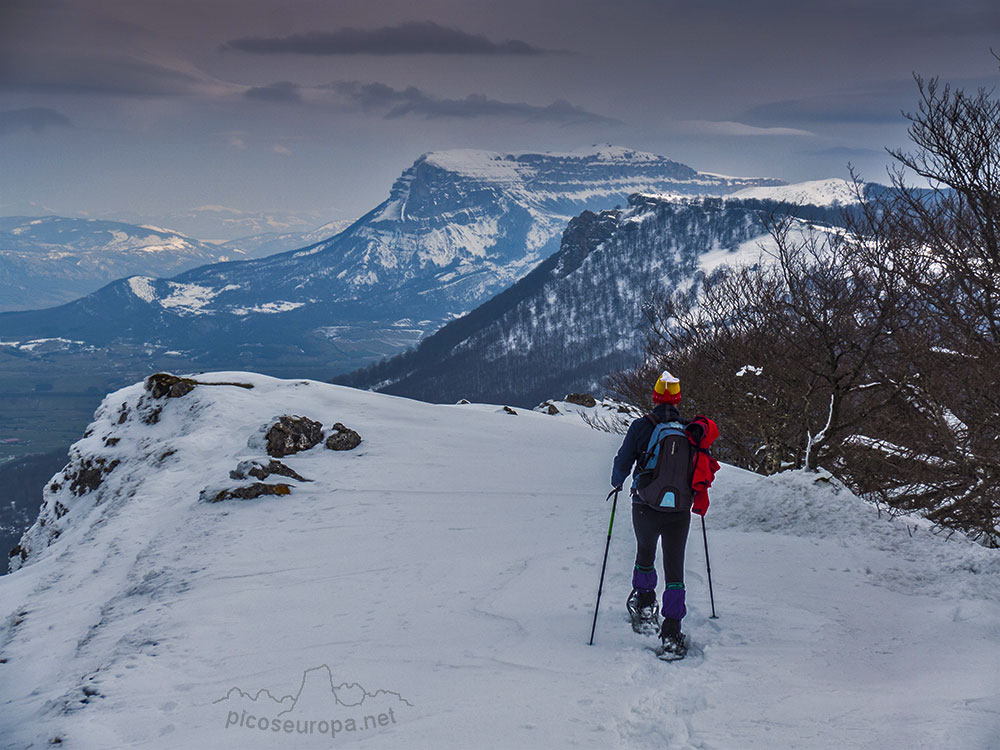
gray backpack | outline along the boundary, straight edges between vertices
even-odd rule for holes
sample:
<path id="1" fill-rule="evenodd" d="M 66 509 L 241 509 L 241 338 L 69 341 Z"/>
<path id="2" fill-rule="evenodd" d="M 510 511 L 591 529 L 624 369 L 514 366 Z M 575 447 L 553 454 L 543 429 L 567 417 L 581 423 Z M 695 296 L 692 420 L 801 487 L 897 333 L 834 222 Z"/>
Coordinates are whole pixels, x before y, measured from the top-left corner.
<path id="1" fill-rule="evenodd" d="M 643 503 L 659 511 L 668 512 L 690 512 L 693 502 L 693 491 L 691 485 L 694 460 L 696 452 L 687 435 L 684 422 L 675 420 L 656 423 L 646 450 L 639 458 L 632 486 L 635 493 Z M 656 418 L 648 416 L 652 421 Z"/>

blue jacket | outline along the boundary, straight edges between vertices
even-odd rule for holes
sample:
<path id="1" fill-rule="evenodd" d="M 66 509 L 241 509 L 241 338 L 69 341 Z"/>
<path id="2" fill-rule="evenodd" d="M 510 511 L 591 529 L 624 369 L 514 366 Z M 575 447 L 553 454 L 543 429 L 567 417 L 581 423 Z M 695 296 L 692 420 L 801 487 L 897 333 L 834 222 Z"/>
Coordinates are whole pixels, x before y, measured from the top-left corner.
<path id="1" fill-rule="evenodd" d="M 613 487 L 619 487 L 623 486 L 636 461 L 642 453 L 646 451 L 654 426 L 650 420 L 644 416 L 633 421 L 626 434 L 619 450 L 614 460 L 611 481 Z M 680 420 L 680 415 L 675 406 L 667 404 L 658 404 L 651 413 L 661 421 Z"/>

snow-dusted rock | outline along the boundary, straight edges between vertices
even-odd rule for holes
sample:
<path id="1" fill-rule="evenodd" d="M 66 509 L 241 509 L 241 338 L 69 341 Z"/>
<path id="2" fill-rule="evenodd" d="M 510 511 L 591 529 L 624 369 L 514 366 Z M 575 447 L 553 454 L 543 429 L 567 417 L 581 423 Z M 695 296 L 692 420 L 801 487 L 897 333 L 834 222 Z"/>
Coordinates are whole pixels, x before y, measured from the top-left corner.
<path id="1" fill-rule="evenodd" d="M 238 499 L 242 500 L 255 499 L 266 496 L 284 496 L 291 493 L 291 486 L 282 483 L 274 484 L 256 482 L 247 485 L 243 485 L 235 488 L 219 490 L 206 490 L 199 496 L 203 501 L 213 503 L 233 499 Z"/>
<path id="2" fill-rule="evenodd" d="M 351 450 L 357 447 L 362 441 L 360 434 L 356 431 L 337 421 L 332 428 L 333 432 L 328 436 L 325 442 L 326 447 L 331 450 L 340 451 Z"/>
<path id="3" fill-rule="evenodd" d="M 240 461 L 236 468 L 230 472 L 230 479 L 245 479 L 252 477 L 263 480 L 272 475 L 284 476 L 301 481 L 309 481 L 281 462 L 273 459 L 265 463 L 258 459 Z"/>
<path id="4" fill-rule="evenodd" d="M 264 435 L 266 451 L 268 455 L 279 458 L 310 449 L 320 443 L 323 438 L 322 424 L 306 417 L 294 416 L 281 416 L 267 428 Z"/>

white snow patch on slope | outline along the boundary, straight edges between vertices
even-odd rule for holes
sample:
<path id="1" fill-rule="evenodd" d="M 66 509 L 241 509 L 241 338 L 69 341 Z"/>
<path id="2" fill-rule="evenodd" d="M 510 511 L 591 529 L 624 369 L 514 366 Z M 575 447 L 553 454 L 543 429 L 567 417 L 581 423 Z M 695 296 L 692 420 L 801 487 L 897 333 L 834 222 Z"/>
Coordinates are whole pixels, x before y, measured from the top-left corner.
<path id="1" fill-rule="evenodd" d="M 169 296 L 160 300 L 160 305 L 165 308 L 177 312 L 187 312 L 195 314 L 205 314 L 204 309 L 221 291 L 206 286 L 190 283 L 167 282 L 172 290 Z"/>
<path id="2" fill-rule="evenodd" d="M 164 308 L 178 313 L 205 314 L 211 312 L 205 309 L 217 296 L 227 291 L 239 289 L 240 285 L 227 285 L 217 289 L 193 283 L 185 283 L 169 281 L 168 284 L 172 291 L 169 296 L 160 300 L 159 304 Z"/>
<path id="3" fill-rule="evenodd" d="M 56 735 L 73 747 L 274 748 L 274 733 L 239 725 L 242 713 L 273 720 L 294 701 L 287 719 L 338 720 L 394 708 L 393 722 L 336 738 L 378 748 L 477 747 L 489 736 L 512 748 L 990 748 L 999 734 L 1000 688 L 992 654 L 1000 621 L 999 553 L 886 520 L 838 485 L 803 474 L 764 478 L 724 466 L 716 481 L 708 522 L 718 620 L 711 615 L 700 534 L 692 533 L 686 565 L 691 653 L 686 661 L 665 666 L 654 659 L 623 618 L 634 556 L 626 497 L 620 497 L 594 647 L 587 646 L 610 509 L 604 500 L 619 436 L 591 430 L 580 422 L 519 410 L 515 417 L 491 407 L 433 405 L 307 381 L 281 381 L 247 373 L 210 373 L 199 380 L 248 382 L 255 388 L 199 387 L 182 398 L 139 404 L 144 390 L 136 385 L 109 395 L 77 452 L 120 462 L 98 489 L 75 497 L 66 482 L 46 491 L 46 506 L 64 505 L 55 542 L 21 570 L 0 580 L 0 696 L 6 745 L 44 747 Z M 276 414 L 297 414 L 358 429 L 365 441 L 356 450 L 339 454 L 320 447 L 281 460 L 313 483 L 270 477 L 293 485 L 290 496 L 207 505 L 196 499 L 206 486 L 226 485 L 238 461 L 265 457 L 247 441 Z M 295 735 L 296 747 L 330 747 L 330 736 Z M 159 421 L 146 425 L 142 411 L 160 405 Z"/>
<path id="4" fill-rule="evenodd" d="M 475 179 L 503 184 L 513 182 L 521 182 L 524 174 L 534 172 L 533 168 L 522 164 L 501 153 L 472 149 L 454 149 L 444 151 L 432 152 L 425 155 L 425 159 L 428 164 Z"/>
<path id="5" fill-rule="evenodd" d="M 230 310 L 232 314 L 243 316 L 253 313 L 270 314 L 285 312 L 290 311 L 305 306 L 306 302 L 279 301 L 266 303 L 250 307 L 237 307 Z"/>
<path id="6" fill-rule="evenodd" d="M 50 338 L 41 338 L 32 340 L 20 345 L 21 351 L 33 351 L 48 344 L 84 345 L 85 342 L 68 339 L 61 337 L 52 337 Z"/>
<path id="7" fill-rule="evenodd" d="M 838 178 L 802 182 L 788 185 L 769 187 L 749 187 L 733 193 L 728 197 L 781 201 L 795 204 L 824 206 L 851 205 L 859 202 L 855 194 L 853 182 Z"/>
<path id="8" fill-rule="evenodd" d="M 739 244 L 734 248 L 723 248 L 717 247 L 699 256 L 699 267 L 706 274 L 710 274 L 723 265 L 734 266 L 753 264 L 760 262 L 768 263 L 773 262 L 777 247 L 775 240 L 771 235 L 766 234 L 751 239 Z M 803 242 L 807 241 L 809 230 L 804 222 L 797 222 L 788 228 L 788 240 L 792 243 Z M 829 230 L 821 227 L 815 227 L 812 231 L 824 232 Z"/>
<path id="9" fill-rule="evenodd" d="M 128 279 L 129 286 L 133 294 L 147 302 L 153 302 L 156 298 L 156 293 L 151 282 L 154 280 L 149 277 L 139 276 L 133 276 Z"/>

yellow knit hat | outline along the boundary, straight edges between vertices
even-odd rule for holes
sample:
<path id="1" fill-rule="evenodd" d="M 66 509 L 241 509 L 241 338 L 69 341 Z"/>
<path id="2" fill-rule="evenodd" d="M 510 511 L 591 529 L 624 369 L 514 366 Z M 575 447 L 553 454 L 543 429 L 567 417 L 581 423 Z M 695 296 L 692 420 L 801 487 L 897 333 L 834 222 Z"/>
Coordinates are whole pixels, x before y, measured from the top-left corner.
<path id="1" fill-rule="evenodd" d="M 654 403 L 660 403 L 677 404 L 681 401 L 680 384 L 679 379 L 670 374 L 667 370 L 663 372 L 655 383 L 653 398 Z"/>

